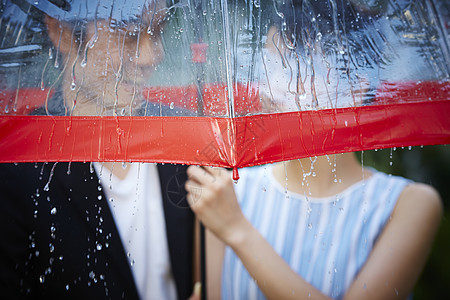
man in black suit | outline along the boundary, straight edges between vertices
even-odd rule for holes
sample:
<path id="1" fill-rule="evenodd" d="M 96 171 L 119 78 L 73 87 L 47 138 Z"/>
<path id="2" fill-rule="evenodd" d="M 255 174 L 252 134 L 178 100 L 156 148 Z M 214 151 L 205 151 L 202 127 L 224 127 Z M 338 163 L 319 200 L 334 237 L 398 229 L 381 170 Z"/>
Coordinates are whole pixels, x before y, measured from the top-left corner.
<path id="1" fill-rule="evenodd" d="M 0 249 L 0 279 L 3 299 L 33 298 L 62 299 L 139 299 L 138 293 L 124 246 L 116 226 L 102 186 L 90 163 L 35 163 L 30 164 L 6 164 L 0 166 L 0 224 L 3 233 Z M 182 205 L 185 196 L 183 186 L 177 184 L 186 180 L 184 167 L 173 165 L 158 166 L 163 204 L 171 269 L 179 299 L 186 299 L 192 291 L 192 242 L 193 218 L 191 212 Z"/>
<path id="2" fill-rule="evenodd" d="M 157 175 L 144 178 L 158 178 L 159 182 L 140 201 L 144 203 L 151 197 L 161 201 L 160 210 L 163 222 L 155 228 L 133 227 L 140 235 L 133 240 L 126 224 L 122 221 L 123 210 L 114 210 L 115 206 L 108 199 L 111 189 L 108 182 L 101 181 L 101 172 L 106 172 L 120 181 L 127 178 L 129 169 L 109 163 L 73 163 L 8 164 L 0 166 L 0 225 L 3 229 L 0 251 L 0 285 L 2 298 L 97 299 L 134 299 L 155 297 L 149 286 L 158 273 L 167 286 L 159 287 L 160 294 L 174 286 L 171 292 L 162 296 L 167 299 L 185 299 L 189 297 L 193 284 L 193 215 L 184 203 L 185 199 L 184 182 L 186 178 L 185 167 L 172 165 L 149 166 Z M 166 13 L 165 2 L 158 0 L 127 3 L 122 0 L 96 2 L 87 0 L 65 1 L 38 1 L 14 0 L 2 13 L 15 5 L 30 14 L 39 14 L 47 29 L 48 36 L 61 62 L 58 88 L 41 112 L 59 115 L 129 115 L 158 113 L 164 115 L 173 114 L 178 111 L 144 104 L 141 91 L 150 73 L 164 57 L 160 35 Z M 131 257 L 136 250 L 142 262 L 161 258 L 153 256 L 145 257 L 146 251 L 128 249 L 131 243 L 150 248 L 166 249 L 168 269 L 147 275 L 147 271 L 136 273 Z M 160 247 L 159 243 L 142 242 L 152 230 L 165 230 L 167 238 L 159 241 L 167 247 Z M 132 193 L 125 197 L 132 215 L 134 197 Z M 135 185 L 136 189 L 148 186 L 145 182 Z M 137 219 L 129 215 L 123 218 L 133 221 Z"/>

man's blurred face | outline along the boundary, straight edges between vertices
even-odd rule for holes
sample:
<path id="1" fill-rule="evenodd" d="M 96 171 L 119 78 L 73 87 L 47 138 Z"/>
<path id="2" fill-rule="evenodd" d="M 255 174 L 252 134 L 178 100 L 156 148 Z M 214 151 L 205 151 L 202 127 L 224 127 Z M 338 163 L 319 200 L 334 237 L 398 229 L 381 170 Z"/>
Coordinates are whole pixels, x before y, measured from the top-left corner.
<path id="1" fill-rule="evenodd" d="M 142 88 L 148 81 L 149 77 L 163 58 L 164 54 L 160 36 L 165 14 L 163 10 L 144 12 L 143 18 L 138 22 L 118 24 L 110 20 L 104 20 L 90 21 L 87 25 L 82 43 L 75 43 L 76 37 L 73 33 L 69 51 L 65 55 L 68 59 L 64 74 L 64 85 L 65 103 L 72 115 L 130 115 L 135 114 L 135 110 L 143 104 Z M 70 41 L 60 41 L 66 44 Z"/>
<path id="2" fill-rule="evenodd" d="M 92 101 L 97 103 L 98 110 L 96 114 L 110 115 L 115 114 L 124 115 L 130 115 L 135 107 L 139 106 L 142 100 L 142 87 L 147 83 L 148 79 L 155 67 L 162 59 L 164 54 L 160 38 L 160 32 L 148 33 L 148 25 L 132 24 L 122 27 L 111 28 L 108 21 L 98 21 L 97 26 L 97 39 L 92 48 L 87 45 L 87 56 L 86 64 L 82 63 L 77 64 L 76 73 L 76 80 L 81 86 L 80 92 L 84 96 L 77 105 L 83 105 L 85 101 Z M 92 38 L 95 34 L 95 25 L 91 22 L 88 26 L 88 37 Z"/>

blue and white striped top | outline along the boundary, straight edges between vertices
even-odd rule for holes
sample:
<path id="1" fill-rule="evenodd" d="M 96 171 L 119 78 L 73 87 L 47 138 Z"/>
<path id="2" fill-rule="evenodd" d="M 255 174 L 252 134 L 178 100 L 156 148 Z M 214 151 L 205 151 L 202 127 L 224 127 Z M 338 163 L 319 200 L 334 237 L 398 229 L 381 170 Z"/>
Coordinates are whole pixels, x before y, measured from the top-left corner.
<path id="1" fill-rule="evenodd" d="M 410 181 L 400 177 L 392 176 L 373 170 L 373 175 L 367 179 L 354 184 L 336 196 L 324 198 L 314 198 L 287 191 L 273 178 L 271 166 L 245 168 L 241 172 L 241 178 L 236 186 L 237 196 L 244 214 L 275 250 L 290 266 L 308 282 L 331 298 L 342 298 L 368 257 L 376 240 L 390 217 L 400 193 Z M 222 299 L 266 299 L 241 262 L 228 246 L 225 251 L 222 279 Z"/>

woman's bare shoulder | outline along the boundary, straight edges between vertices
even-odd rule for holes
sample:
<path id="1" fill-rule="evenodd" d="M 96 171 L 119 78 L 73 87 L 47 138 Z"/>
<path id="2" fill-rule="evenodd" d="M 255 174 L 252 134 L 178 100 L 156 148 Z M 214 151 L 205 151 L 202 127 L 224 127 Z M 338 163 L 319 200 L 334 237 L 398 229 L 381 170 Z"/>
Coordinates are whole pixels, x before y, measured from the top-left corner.
<path id="1" fill-rule="evenodd" d="M 407 185 L 400 195 L 398 199 L 394 213 L 397 217 L 406 218 L 414 217 L 416 221 L 428 222 L 430 226 L 434 224 L 436 225 L 440 223 L 443 211 L 443 206 L 441 198 L 439 194 L 435 188 L 429 185 L 421 183 L 412 183 Z"/>

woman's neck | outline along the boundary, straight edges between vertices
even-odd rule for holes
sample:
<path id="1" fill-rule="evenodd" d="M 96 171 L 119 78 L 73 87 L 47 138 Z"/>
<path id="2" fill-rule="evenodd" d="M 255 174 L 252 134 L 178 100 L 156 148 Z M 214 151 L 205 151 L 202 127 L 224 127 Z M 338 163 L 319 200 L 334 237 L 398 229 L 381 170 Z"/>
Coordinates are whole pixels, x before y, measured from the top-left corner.
<path id="1" fill-rule="evenodd" d="M 355 183 L 371 176 L 371 172 L 363 168 L 353 153 L 341 154 L 311 158 L 306 158 L 279 163 L 274 165 L 273 172 L 275 179 L 288 190 L 297 193 L 313 197 L 326 197 L 335 195 L 341 192 Z"/>

